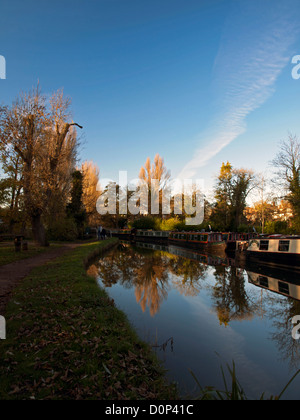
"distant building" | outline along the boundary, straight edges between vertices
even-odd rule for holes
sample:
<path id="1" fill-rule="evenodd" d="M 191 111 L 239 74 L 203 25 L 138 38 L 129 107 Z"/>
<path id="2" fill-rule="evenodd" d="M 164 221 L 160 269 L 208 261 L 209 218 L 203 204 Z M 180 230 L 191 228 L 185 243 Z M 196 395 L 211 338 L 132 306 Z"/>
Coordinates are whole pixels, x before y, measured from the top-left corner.
<path id="1" fill-rule="evenodd" d="M 289 202 L 285 200 L 282 200 L 275 210 L 274 215 L 273 217 L 275 221 L 289 221 L 294 215 L 293 210 Z"/>
<path id="2" fill-rule="evenodd" d="M 281 221 L 286 222 L 292 219 L 294 215 L 293 210 L 289 202 L 285 200 L 281 200 L 278 205 L 275 201 L 271 203 L 266 203 L 268 202 L 263 203 L 259 202 L 255 203 L 252 207 L 247 207 L 244 212 L 244 215 L 249 223 L 256 224 L 261 224 L 263 219 L 266 221 Z"/>

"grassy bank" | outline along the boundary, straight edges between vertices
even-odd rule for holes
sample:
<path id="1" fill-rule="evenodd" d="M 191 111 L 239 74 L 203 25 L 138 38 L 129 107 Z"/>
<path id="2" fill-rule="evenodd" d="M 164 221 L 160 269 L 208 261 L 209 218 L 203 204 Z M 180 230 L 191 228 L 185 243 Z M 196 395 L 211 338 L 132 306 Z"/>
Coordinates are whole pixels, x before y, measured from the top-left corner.
<path id="1" fill-rule="evenodd" d="M 62 257 L 42 267 L 37 268 L 17 288 L 7 309 L 7 340 L 0 342 L 0 399 L 146 399 L 171 398 L 175 397 L 174 390 L 165 384 L 162 369 L 149 348 L 139 340 L 123 313 L 118 310 L 107 295 L 86 272 L 83 261 L 87 261 L 88 257 L 115 243 L 115 238 L 104 242 L 83 245 Z"/>

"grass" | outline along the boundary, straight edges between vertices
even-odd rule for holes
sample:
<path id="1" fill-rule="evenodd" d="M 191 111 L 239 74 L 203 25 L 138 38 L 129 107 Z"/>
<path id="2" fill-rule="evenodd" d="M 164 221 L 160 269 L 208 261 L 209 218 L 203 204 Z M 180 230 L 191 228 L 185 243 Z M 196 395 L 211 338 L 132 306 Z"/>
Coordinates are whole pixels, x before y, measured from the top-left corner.
<path id="1" fill-rule="evenodd" d="M 34 270 L 17 288 L 7 308 L 7 340 L 0 341 L 0 399 L 171 399 L 177 397 L 176 390 L 165 383 L 164 372 L 149 346 L 139 340 L 123 312 L 119 311 L 103 289 L 98 288 L 96 281 L 87 275 L 83 262 L 92 254 L 98 253 L 106 247 L 117 243 L 115 238 L 100 243 L 86 244 L 79 247 L 60 258 Z"/>
<path id="2" fill-rule="evenodd" d="M 30 242 L 28 246 L 28 251 L 15 252 L 15 247 L 13 241 L 12 243 L 6 243 L 0 244 L 0 266 L 12 263 L 20 260 L 30 258 L 48 251 L 50 248 L 41 247 Z M 56 244 L 51 244 L 51 248 L 60 246 L 62 245 Z"/>
<path id="3" fill-rule="evenodd" d="M 227 364 L 227 369 L 232 382 L 228 385 L 223 367 L 221 367 L 222 376 L 224 385 L 224 390 L 219 390 L 213 387 L 202 387 L 194 373 L 190 371 L 193 377 L 199 388 L 199 395 L 198 400 L 238 401 L 245 401 L 249 400 L 238 379 L 236 373 L 236 368 L 234 360 L 232 363 L 232 368 Z M 257 400 L 267 400 L 276 401 L 281 400 L 284 394 L 288 388 L 298 375 L 299 375 L 300 371 L 299 369 L 279 394 L 276 396 L 271 395 L 270 397 L 266 397 L 264 392 Z"/>

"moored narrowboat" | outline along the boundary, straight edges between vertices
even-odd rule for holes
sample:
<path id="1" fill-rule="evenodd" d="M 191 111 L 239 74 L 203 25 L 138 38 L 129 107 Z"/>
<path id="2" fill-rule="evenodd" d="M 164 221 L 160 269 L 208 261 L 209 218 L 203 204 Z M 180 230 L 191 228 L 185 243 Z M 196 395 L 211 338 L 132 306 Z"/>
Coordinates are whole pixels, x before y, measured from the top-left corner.
<path id="1" fill-rule="evenodd" d="M 167 243 L 169 238 L 170 232 L 168 231 L 161 231 L 145 230 L 141 230 L 137 229 L 135 233 L 135 237 L 136 241 L 140 241 L 160 243 Z"/>
<path id="2" fill-rule="evenodd" d="M 254 262 L 266 262 L 275 265 L 285 265 L 295 269 L 297 266 L 300 270 L 300 236 L 287 236 L 275 235 L 268 237 L 250 240 L 246 253 L 247 259 Z"/>
<path id="3" fill-rule="evenodd" d="M 257 237 L 257 233 L 239 233 L 229 232 L 227 233 L 222 233 L 223 240 L 226 242 L 226 251 L 229 252 L 235 252 L 237 247 L 237 243 L 240 242 L 248 241 L 252 239 Z"/>
<path id="4" fill-rule="evenodd" d="M 205 249 L 211 251 L 225 251 L 226 245 L 224 241 L 221 233 L 194 232 L 171 232 L 169 236 L 169 242 L 181 246 L 194 248 Z"/>

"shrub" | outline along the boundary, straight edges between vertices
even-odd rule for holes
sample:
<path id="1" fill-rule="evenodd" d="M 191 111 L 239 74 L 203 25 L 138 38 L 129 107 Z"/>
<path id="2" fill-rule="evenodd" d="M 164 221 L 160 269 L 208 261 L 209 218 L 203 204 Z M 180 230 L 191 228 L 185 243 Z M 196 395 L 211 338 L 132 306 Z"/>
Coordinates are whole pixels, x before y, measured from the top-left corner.
<path id="1" fill-rule="evenodd" d="M 178 229 L 178 227 L 181 223 L 179 219 L 175 217 L 174 218 L 170 218 L 165 220 L 162 220 L 160 224 L 160 230 L 165 231 L 172 231 Z"/>
<path id="2" fill-rule="evenodd" d="M 270 234 L 288 234 L 289 232 L 288 222 L 282 221 L 274 221 L 272 222 L 267 222 L 266 225 L 265 233 Z"/>
<path id="3" fill-rule="evenodd" d="M 76 223 L 74 219 L 70 218 L 66 218 L 61 220 L 53 222 L 49 228 L 47 233 L 50 240 L 67 241 L 71 241 L 75 240 L 78 236 L 78 231 Z"/>
<path id="4" fill-rule="evenodd" d="M 189 231 L 193 232 L 197 231 L 203 231 L 203 230 L 207 232 L 210 230 L 209 225 L 210 227 L 210 223 L 208 222 L 203 222 L 202 224 L 198 225 L 187 225 L 185 221 L 181 221 L 183 222 L 178 223 L 177 228 L 178 231 Z M 212 230 L 216 231 L 218 230 L 213 227 L 215 226 L 211 226 L 212 228 Z"/>
<path id="5" fill-rule="evenodd" d="M 156 218 L 149 216 L 144 216 L 135 220 L 132 224 L 133 227 L 137 229 L 146 229 L 159 230 L 160 228 L 160 220 Z"/>
<path id="6" fill-rule="evenodd" d="M 238 228 L 238 233 L 248 233 L 251 228 L 246 224 L 241 224 Z"/>

